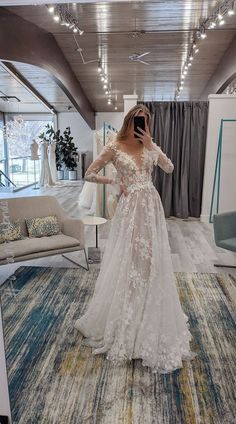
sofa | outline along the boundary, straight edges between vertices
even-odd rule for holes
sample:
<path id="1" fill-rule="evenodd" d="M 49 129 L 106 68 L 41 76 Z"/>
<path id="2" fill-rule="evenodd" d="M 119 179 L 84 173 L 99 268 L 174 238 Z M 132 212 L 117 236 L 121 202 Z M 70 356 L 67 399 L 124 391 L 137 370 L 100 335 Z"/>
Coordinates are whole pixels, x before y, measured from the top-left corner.
<path id="1" fill-rule="evenodd" d="M 22 239 L 0 244 L 0 265 L 5 264 L 9 262 L 9 256 L 13 257 L 15 262 L 23 261 L 42 257 L 60 254 L 77 265 L 87 270 L 89 269 L 85 247 L 85 235 L 83 222 L 79 219 L 68 217 L 54 196 L 35 196 L 31 197 L 19 197 L 4 199 L 0 200 L 0 202 L 7 202 L 9 219 L 11 221 L 19 221 L 21 229 Z M 25 218 L 42 218 L 52 215 L 57 217 L 61 233 L 45 237 L 29 237 L 25 221 Z M 83 249 L 87 266 L 85 267 L 67 257 L 64 253 L 76 251 L 81 251 Z M 3 214 L 1 211 L 0 222 L 3 222 Z"/>

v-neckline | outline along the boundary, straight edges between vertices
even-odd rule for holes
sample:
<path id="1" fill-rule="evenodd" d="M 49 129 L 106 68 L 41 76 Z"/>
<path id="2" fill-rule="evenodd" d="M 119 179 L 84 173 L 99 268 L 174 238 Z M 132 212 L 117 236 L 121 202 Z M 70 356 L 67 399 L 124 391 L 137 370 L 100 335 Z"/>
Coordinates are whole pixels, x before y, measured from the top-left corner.
<path id="1" fill-rule="evenodd" d="M 134 158 L 134 155 L 132 155 L 124 151 L 117 148 L 117 151 L 124 154 L 129 157 L 131 161 L 135 164 L 136 168 L 140 171 L 141 170 L 143 165 L 143 161 L 144 157 L 143 157 L 145 149 L 145 148 L 144 146 L 140 155 L 141 161 L 141 165 L 139 166 Z"/>

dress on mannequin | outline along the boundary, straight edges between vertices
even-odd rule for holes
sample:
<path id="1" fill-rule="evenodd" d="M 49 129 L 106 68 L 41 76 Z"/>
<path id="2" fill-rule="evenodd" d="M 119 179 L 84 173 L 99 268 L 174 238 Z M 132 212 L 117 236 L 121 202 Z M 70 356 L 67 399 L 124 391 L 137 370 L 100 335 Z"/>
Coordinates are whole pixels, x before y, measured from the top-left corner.
<path id="1" fill-rule="evenodd" d="M 48 151 L 49 157 L 49 165 L 53 182 L 56 183 L 57 179 L 56 159 L 56 152 L 55 154 L 56 147 L 56 143 L 54 142 L 50 142 L 52 143 L 49 143 Z"/>
<path id="2" fill-rule="evenodd" d="M 167 173 L 171 173 L 174 167 L 171 161 L 157 145 L 151 151 L 144 147 L 142 153 L 137 157 L 120 150 L 116 142 L 112 141 L 104 147 L 101 153 L 88 169 L 85 175 L 86 181 L 99 182 L 98 172 L 111 161 L 117 170 L 117 184 L 122 179 L 126 186 L 128 195 L 121 194 L 113 217 L 101 264 L 99 275 L 95 285 L 94 292 L 86 311 L 75 323 L 75 328 L 81 332 L 84 336 L 83 344 L 93 348 L 92 355 L 106 353 L 106 359 L 116 363 L 138 358 L 142 359 L 142 364 L 151 368 L 153 372 L 168 373 L 183 366 L 182 360 L 193 360 L 197 354 L 191 351 L 189 343 L 192 337 L 189 328 L 188 318 L 183 311 L 179 300 L 173 268 L 164 211 L 159 194 L 152 182 L 151 176 L 154 165 L 158 165 Z"/>
<path id="3" fill-rule="evenodd" d="M 49 165 L 48 156 L 48 144 L 46 141 L 42 141 L 40 146 L 41 150 L 41 171 L 39 185 L 42 186 L 50 186 L 54 185 L 54 183 L 52 179 L 51 173 Z"/>
<path id="4" fill-rule="evenodd" d="M 30 144 L 31 156 L 31 160 L 39 160 L 38 149 L 38 144 L 33 138 L 31 145 Z"/>

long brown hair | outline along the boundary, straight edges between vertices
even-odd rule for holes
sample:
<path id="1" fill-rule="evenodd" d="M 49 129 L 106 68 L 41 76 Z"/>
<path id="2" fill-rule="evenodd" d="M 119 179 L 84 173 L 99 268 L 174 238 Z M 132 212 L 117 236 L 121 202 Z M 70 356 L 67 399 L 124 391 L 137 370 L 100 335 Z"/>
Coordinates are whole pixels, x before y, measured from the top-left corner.
<path id="1" fill-rule="evenodd" d="M 134 116 L 137 116 L 139 112 L 143 112 L 146 116 L 146 120 L 150 133 L 151 131 L 151 116 L 148 108 L 145 106 L 141 104 L 137 105 L 136 105 L 131 109 L 129 111 L 126 115 L 125 117 L 121 128 L 117 135 L 117 139 L 123 139 L 127 137 L 127 133 L 129 129 L 129 128 L 132 123 Z"/>

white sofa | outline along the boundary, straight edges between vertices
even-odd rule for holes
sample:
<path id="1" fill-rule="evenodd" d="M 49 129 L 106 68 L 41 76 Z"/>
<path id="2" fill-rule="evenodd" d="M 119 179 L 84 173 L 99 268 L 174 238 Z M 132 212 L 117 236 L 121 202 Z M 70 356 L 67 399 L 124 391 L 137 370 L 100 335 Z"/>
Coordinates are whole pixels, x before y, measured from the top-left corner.
<path id="1" fill-rule="evenodd" d="M 87 270 L 89 269 L 85 247 L 85 241 L 84 224 L 80 219 L 72 218 L 67 216 L 55 197 L 51 196 L 36 196 L 32 197 L 19 197 L 0 200 L 0 201 L 7 202 L 10 221 L 20 220 L 21 232 L 24 238 L 6 243 L 0 244 L 0 265 L 8 263 L 9 251 L 15 262 L 53 255 L 61 254 L 69 260 Z M 45 217 L 50 215 L 56 215 L 59 221 L 61 233 L 49 237 L 33 238 L 29 238 L 25 222 L 25 218 Z M 63 253 L 84 250 L 87 267 L 85 267 L 65 256 Z M 2 217 L 0 217 L 0 222 L 2 221 Z"/>

